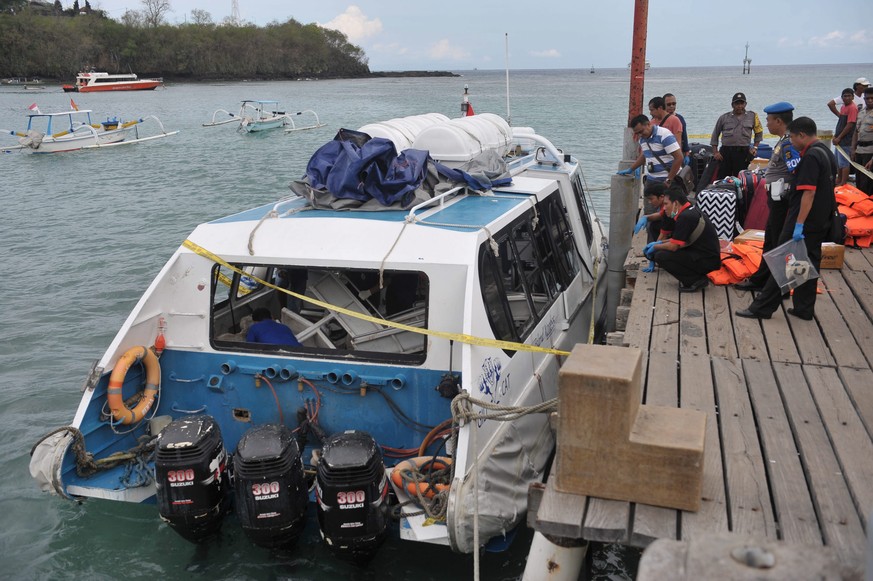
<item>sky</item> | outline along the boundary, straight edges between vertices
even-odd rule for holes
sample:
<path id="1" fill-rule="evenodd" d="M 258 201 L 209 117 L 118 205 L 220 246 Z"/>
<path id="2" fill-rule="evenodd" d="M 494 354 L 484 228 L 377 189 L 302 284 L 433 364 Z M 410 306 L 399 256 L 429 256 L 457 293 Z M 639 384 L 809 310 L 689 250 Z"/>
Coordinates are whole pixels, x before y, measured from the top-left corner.
<path id="1" fill-rule="evenodd" d="M 524 3 L 517 0 L 439 0 L 435 2 L 380 0 L 333 1 L 237 0 L 241 20 L 260 26 L 293 18 L 304 24 L 315 23 L 344 32 L 352 43 L 364 49 L 372 71 L 504 69 L 507 64 L 513 69 L 599 68 L 625 67 L 630 60 L 634 11 L 634 0 L 540 0 Z M 844 0 L 830 4 L 822 0 L 694 0 L 649 0 L 647 58 L 653 67 L 742 65 L 747 41 L 753 65 L 873 63 L 873 20 L 861 16 L 870 12 L 869 0 Z M 217 24 L 231 16 L 233 0 L 169 0 L 171 9 L 166 18 L 169 23 L 190 22 L 192 9 L 206 10 Z M 126 10 L 142 10 L 142 0 L 90 0 L 92 7 L 104 10 L 114 19 L 120 19 Z M 61 0 L 66 8 L 73 0 Z"/>

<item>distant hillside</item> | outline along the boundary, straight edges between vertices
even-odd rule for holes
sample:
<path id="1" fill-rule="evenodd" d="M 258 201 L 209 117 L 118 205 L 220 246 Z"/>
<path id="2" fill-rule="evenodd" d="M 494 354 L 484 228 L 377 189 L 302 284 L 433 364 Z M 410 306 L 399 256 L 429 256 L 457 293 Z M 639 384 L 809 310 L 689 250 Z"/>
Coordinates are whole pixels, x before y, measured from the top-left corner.
<path id="1" fill-rule="evenodd" d="M 132 72 L 178 80 L 251 79 L 342 78 L 370 76 L 367 58 L 361 48 L 348 42 L 344 34 L 312 24 L 304 25 L 292 19 L 282 23 L 272 23 L 267 26 L 216 24 L 203 17 L 199 23 L 148 26 L 145 20 L 125 16 L 129 23 L 122 23 L 108 18 L 98 11 L 83 12 L 62 11 L 57 1 L 55 13 L 44 4 L 42 10 L 28 7 L 8 12 L 9 0 L 0 1 L 0 73 L 0 77 L 34 77 L 72 81 L 77 73 L 89 67 L 108 72 Z"/>

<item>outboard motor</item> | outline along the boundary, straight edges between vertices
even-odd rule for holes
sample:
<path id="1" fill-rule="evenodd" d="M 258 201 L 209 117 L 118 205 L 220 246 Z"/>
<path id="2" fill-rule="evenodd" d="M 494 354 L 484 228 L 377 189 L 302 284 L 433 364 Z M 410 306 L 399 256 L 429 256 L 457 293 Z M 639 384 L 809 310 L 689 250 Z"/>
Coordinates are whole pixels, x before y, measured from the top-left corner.
<path id="1" fill-rule="evenodd" d="M 175 420 L 163 429 L 158 440 L 155 464 L 157 501 L 161 518 L 185 539 L 197 543 L 218 532 L 227 508 L 229 480 L 226 470 L 226 454 L 219 426 L 210 415 L 196 415 Z"/>
<path id="2" fill-rule="evenodd" d="M 236 513 L 245 532 L 252 542 L 265 548 L 287 547 L 296 543 L 305 525 L 308 492 L 298 444 L 290 429 L 283 425 L 269 424 L 249 429 L 241 438 L 233 461 L 235 488 L 235 501 Z"/>
<path id="3" fill-rule="evenodd" d="M 373 555 L 385 536 L 388 517 L 387 495 L 389 488 L 381 452 L 373 437 L 364 432 L 352 430 L 333 435 L 325 440 L 320 461 L 317 468 L 316 483 L 317 514 L 322 538 L 338 556 L 359 562 L 365 561 Z"/>

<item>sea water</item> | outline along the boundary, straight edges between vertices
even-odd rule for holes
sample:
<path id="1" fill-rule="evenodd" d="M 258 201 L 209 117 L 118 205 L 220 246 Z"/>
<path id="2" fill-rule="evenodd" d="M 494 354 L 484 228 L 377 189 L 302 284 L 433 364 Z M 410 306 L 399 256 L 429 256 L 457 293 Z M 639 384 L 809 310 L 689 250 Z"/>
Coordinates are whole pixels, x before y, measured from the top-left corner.
<path id="1" fill-rule="evenodd" d="M 35 102 L 42 112 L 69 110 L 71 97 L 80 109 L 92 109 L 95 123 L 115 115 L 126 120 L 156 115 L 175 136 L 138 145 L 52 155 L 0 154 L 0 198 L 4 225 L 0 280 L 0 328 L 5 335 L 0 352 L 0 577 L 22 579 L 202 578 L 207 579 L 451 579 L 472 577 L 472 556 L 452 554 L 445 548 L 391 540 L 367 567 L 355 567 L 332 558 L 311 525 L 295 550 L 280 554 L 252 546 L 231 517 L 219 538 L 198 548 L 186 542 L 159 520 L 155 506 L 90 500 L 78 505 L 40 492 L 27 473 L 30 448 L 46 431 L 71 423 L 90 364 L 100 357 L 138 298 L 168 258 L 198 223 L 286 197 L 290 180 L 301 177 L 311 154 L 341 128 L 355 129 L 367 123 L 432 111 L 457 117 L 465 84 L 475 110 L 508 116 L 513 126 L 530 126 L 581 161 L 599 218 L 608 225 L 609 184 L 620 157 L 628 104 L 628 70 L 573 70 L 513 71 L 510 76 L 508 111 L 504 71 L 463 71 L 460 77 L 168 84 L 166 88 L 145 92 L 66 94 L 55 85 L 40 91 L 0 89 L 0 128 L 23 131 L 28 106 Z M 788 100 L 823 129 L 832 129 L 836 122 L 826 103 L 859 76 L 873 77 L 873 64 L 812 66 L 754 67 L 751 75 L 741 75 L 741 67 L 652 69 L 647 72 L 644 100 L 668 92 L 675 93 L 690 134 L 708 134 L 736 91 L 746 92 L 749 109 L 760 112 L 770 102 Z M 326 128 L 286 134 L 279 130 L 250 135 L 238 134 L 234 124 L 204 128 L 217 108 L 235 112 L 243 99 L 277 99 L 287 113 L 315 109 Z M 523 571 L 531 534 L 522 529 L 507 552 L 483 556 L 482 579 L 518 579 Z M 612 550 L 599 553 L 596 576 L 613 579 L 632 574 L 631 553 Z M 140 130 L 143 137 L 158 128 L 147 118 Z M 308 116 L 301 114 L 294 123 L 306 124 Z"/>

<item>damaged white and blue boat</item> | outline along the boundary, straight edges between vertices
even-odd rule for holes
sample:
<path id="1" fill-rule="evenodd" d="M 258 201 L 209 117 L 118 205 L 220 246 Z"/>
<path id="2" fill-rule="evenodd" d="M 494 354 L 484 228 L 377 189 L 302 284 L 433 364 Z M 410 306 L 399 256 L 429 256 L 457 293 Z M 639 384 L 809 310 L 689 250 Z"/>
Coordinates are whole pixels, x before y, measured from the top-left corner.
<path id="1" fill-rule="evenodd" d="M 343 130 L 311 158 L 305 178 L 291 187 L 297 195 L 198 226 L 158 273 L 88 377 L 73 422 L 39 443 L 32 457 L 31 472 L 44 488 L 69 499 L 93 498 L 156 505 L 156 512 L 185 538 L 198 543 L 216 532 L 230 511 L 254 543 L 271 547 L 292 545 L 305 526 L 318 526 L 325 541 L 343 557 L 366 558 L 392 530 L 409 540 L 443 544 L 465 554 L 515 528 L 524 518 L 529 483 L 541 480 L 555 444 L 546 413 L 556 395 L 562 354 L 599 333 L 605 319 L 606 237 L 585 190 L 579 162 L 530 128 L 512 128 L 496 114 L 450 119 L 437 113 L 368 124 L 358 132 Z M 315 502 L 318 522 L 305 523 L 307 503 Z"/>

